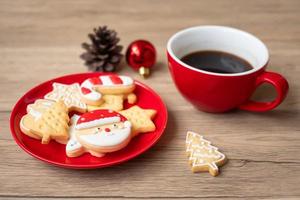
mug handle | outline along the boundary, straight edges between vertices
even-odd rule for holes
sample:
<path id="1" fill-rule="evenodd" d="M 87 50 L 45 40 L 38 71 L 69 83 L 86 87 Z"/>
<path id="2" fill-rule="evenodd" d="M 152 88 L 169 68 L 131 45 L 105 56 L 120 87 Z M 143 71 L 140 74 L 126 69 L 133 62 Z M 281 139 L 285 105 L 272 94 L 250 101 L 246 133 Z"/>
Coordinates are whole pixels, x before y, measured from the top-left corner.
<path id="1" fill-rule="evenodd" d="M 285 98 L 287 94 L 289 87 L 287 80 L 282 76 L 279 74 L 272 72 L 265 72 L 258 76 L 256 80 L 255 85 L 256 88 L 262 84 L 265 83 L 269 83 L 275 87 L 277 94 L 277 96 L 275 100 L 268 102 L 260 102 L 249 100 L 246 103 L 239 106 L 239 109 L 250 111 L 261 112 L 268 111 L 273 109 L 279 105 Z"/>

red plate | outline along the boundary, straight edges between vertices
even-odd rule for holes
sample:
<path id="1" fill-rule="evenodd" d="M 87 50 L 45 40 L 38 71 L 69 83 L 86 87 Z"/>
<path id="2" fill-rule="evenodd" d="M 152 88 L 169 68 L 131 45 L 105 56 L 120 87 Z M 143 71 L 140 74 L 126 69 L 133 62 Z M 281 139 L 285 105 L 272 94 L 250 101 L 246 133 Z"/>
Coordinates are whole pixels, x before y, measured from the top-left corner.
<path id="1" fill-rule="evenodd" d="M 31 138 L 22 133 L 20 129 L 19 124 L 21 117 L 26 114 L 26 108 L 28 104 L 32 103 L 37 99 L 43 98 L 44 95 L 52 90 L 52 83 L 55 82 L 67 84 L 71 84 L 75 82 L 82 83 L 86 78 L 102 75 L 105 73 L 83 73 L 81 74 L 76 74 L 60 77 L 43 83 L 35 87 L 26 93 L 16 104 L 11 114 L 10 121 L 10 126 L 12 134 L 17 144 L 24 150 L 31 155 L 45 162 L 59 166 L 69 168 L 82 169 L 99 168 L 114 165 L 128 160 L 140 155 L 156 143 L 163 133 L 165 129 L 167 121 L 167 109 L 160 97 L 149 87 L 135 80 L 137 86 L 135 92 L 138 98 L 136 105 L 146 109 L 154 109 L 158 111 L 154 121 L 156 127 L 156 131 L 147 133 L 143 133 L 132 139 L 128 146 L 121 150 L 116 152 L 106 154 L 103 158 L 99 158 L 92 156 L 88 153 L 76 158 L 70 158 L 66 156 L 65 147 L 66 146 L 53 141 L 46 145 L 37 140 Z M 125 102 L 125 108 L 131 107 Z"/>

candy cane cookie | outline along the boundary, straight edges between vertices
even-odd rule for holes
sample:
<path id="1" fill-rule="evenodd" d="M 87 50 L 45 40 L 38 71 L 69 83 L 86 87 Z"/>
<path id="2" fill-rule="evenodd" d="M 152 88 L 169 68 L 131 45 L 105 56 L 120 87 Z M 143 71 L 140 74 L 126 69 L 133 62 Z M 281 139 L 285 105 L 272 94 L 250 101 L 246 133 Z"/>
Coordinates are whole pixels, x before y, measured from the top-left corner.
<path id="1" fill-rule="evenodd" d="M 128 100 L 129 103 L 131 104 L 135 103 L 136 99 L 136 95 L 131 92 L 133 92 L 135 88 L 135 84 L 132 78 L 128 77 L 129 76 L 111 75 L 101 75 L 103 76 L 94 77 L 86 79 L 81 85 L 81 95 L 82 99 L 86 104 L 91 105 L 97 106 L 102 104 L 103 102 L 102 94 L 103 95 L 109 94 L 110 95 L 115 95 L 124 94 Z"/>

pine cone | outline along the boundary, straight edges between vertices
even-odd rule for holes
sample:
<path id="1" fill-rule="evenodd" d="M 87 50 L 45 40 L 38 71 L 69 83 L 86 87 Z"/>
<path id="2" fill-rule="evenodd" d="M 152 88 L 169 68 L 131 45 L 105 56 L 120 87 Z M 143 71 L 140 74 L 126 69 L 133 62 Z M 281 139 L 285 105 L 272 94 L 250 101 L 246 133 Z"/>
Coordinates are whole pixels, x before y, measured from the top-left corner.
<path id="1" fill-rule="evenodd" d="M 89 39 L 91 40 L 91 44 L 85 43 L 82 44 L 82 48 L 83 48 L 87 51 L 79 56 L 85 61 L 85 65 L 87 66 L 89 70 L 94 71 L 101 71 L 108 72 L 115 71 L 116 67 L 120 62 L 123 55 L 121 53 L 123 47 L 117 43 L 121 40 L 117 36 L 117 31 L 107 29 L 107 26 L 100 26 L 98 29 L 94 28 L 94 34 L 88 34 Z"/>

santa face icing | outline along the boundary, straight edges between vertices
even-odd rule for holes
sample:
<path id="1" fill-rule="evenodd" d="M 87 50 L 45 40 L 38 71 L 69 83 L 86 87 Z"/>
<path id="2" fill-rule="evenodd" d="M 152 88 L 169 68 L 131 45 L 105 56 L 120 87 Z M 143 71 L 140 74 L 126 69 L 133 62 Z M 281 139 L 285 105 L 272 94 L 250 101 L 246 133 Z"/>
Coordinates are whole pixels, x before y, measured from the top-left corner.
<path id="1" fill-rule="evenodd" d="M 116 93 L 122 93 L 134 89 L 134 83 L 133 79 L 127 76 L 109 75 L 102 75 L 104 76 L 95 77 L 87 79 L 81 84 L 81 95 L 83 98 L 91 103 L 99 102 L 102 98 L 101 89 L 107 90 L 105 89 L 114 90 L 118 92 Z"/>
<path id="2" fill-rule="evenodd" d="M 80 144 L 90 151 L 98 153 L 102 153 L 111 152 L 119 150 L 127 145 L 131 139 L 131 123 L 123 116 L 116 112 L 109 110 L 103 109 L 105 110 L 97 110 L 86 113 L 81 116 L 78 120 L 75 127 L 75 132 L 76 138 Z"/>
<path id="3" fill-rule="evenodd" d="M 115 123 L 109 126 L 105 125 L 100 127 L 90 129 L 80 133 L 78 132 L 80 136 L 79 136 L 81 141 L 95 146 L 104 147 L 110 147 L 118 145 L 125 141 L 129 138 L 131 131 L 131 123 L 128 121 L 123 122 L 125 123 L 119 122 L 121 123 Z M 94 134 L 89 134 L 92 133 Z"/>

